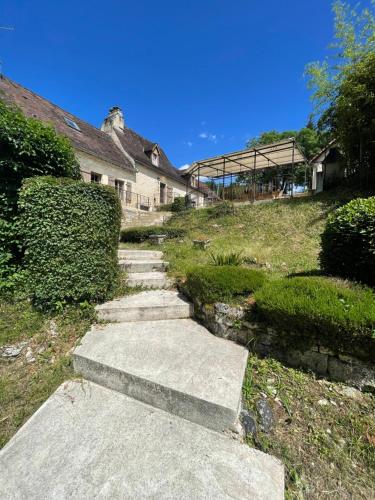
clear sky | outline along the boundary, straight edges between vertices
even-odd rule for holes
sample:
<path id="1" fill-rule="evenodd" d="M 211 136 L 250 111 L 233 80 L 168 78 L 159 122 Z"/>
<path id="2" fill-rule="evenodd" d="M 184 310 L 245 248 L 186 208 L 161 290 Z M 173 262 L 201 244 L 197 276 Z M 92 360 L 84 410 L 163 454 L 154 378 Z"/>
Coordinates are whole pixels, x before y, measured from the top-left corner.
<path id="1" fill-rule="evenodd" d="M 330 0 L 162 0 L 156 1 L 98 0 L 0 0 L 0 26 L 14 26 L 14 32 L 0 30 L 0 53 L 4 74 L 90 123 L 99 126 L 109 107 L 116 104 L 122 107 L 127 125 L 146 137 L 160 144 L 177 167 L 210 156 L 243 148 L 247 138 L 270 129 L 282 130 L 300 128 L 306 124 L 311 105 L 303 74 L 305 63 L 323 58 L 332 39 L 333 19 Z"/>

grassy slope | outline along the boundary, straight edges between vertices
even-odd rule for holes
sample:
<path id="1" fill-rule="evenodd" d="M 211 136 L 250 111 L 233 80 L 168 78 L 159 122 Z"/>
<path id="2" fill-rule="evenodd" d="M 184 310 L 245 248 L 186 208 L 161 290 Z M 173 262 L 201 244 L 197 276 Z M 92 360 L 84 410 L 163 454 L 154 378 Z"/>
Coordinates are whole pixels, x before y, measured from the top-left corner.
<path id="1" fill-rule="evenodd" d="M 277 275 L 314 270 L 318 268 L 319 239 L 328 213 L 349 196 L 342 193 L 339 202 L 335 194 L 326 194 L 312 198 L 303 198 L 256 205 L 250 205 L 236 208 L 234 214 L 217 216 L 209 209 L 202 209 L 174 216 L 168 224 L 184 228 L 188 231 L 188 237 L 181 241 L 169 240 L 163 246 L 163 250 L 170 265 L 171 273 L 182 277 L 191 265 L 206 263 L 210 261 L 210 253 L 225 253 L 242 251 L 244 256 L 256 258 L 259 263 L 267 264 Z M 196 238 L 206 238 L 211 240 L 211 245 L 208 251 L 193 249 L 191 241 Z M 145 242 L 142 246 L 146 248 L 150 246 Z"/>
<path id="2" fill-rule="evenodd" d="M 79 339 L 85 334 L 93 320 L 93 313 L 91 309 L 68 308 L 64 313 L 53 317 L 35 312 L 27 302 L 18 302 L 14 304 L 4 302 L 0 304 L 0 345 L 16 344 L 21 341 L 28 341 L 27 345 L 17 358 L 8 360 L 0 357 L 0 449 L 17 430 L 36 410 L 63 381 L 74 377 L 71 361 L 71 350 Z M 36 362 L 27 363 L 25 356 L 26 347 L 31 347 Z"/>

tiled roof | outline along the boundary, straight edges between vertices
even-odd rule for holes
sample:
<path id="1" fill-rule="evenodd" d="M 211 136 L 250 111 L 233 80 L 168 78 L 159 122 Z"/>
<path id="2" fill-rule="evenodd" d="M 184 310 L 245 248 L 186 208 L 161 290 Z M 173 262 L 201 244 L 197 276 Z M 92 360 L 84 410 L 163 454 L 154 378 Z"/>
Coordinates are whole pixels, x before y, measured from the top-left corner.
<path id="1" fill-rule="evenodd" d="M 137 161 L 145 165 L 154 171 L 172 178 L 180 182 L 185 183 L 185 179 L 181 175 L 180 171 L 173 166 L 160 146 L 158 145 L 160 153 L 159 162 L 159 166 L 154 166 L 151 160 L 150 153 L 156 144 L 146 139 L 127 127 L 122 130 L 116 130 L 116 133 L 123 147 L 129 155 Z"/>
<path id="2" fill-rule="evenodd" d="M 0 98 L 6 102 L 17 106 L 27 116 L 33 117 L 51 124 L 59 134 L 67 136 L 71 141 L 75 148 L 95 156 L 103 160 L 121 167 L 127 170 L 134 170 L 134 168 L 129 160 L 116 145 L 109 135 L 34 93 L 18 84 L 3 76 L 0 76 Z M 64 117 L 75 122 L 78 126 L 80 131 L 74 129 L 67 124 Z"/>

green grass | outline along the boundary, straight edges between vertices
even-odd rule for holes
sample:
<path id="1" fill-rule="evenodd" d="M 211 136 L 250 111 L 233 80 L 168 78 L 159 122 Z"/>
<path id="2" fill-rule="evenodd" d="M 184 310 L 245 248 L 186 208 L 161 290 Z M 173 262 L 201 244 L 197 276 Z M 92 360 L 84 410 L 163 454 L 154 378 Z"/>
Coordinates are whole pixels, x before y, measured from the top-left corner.
<path id="1" fill-rule="evenodd" d="M 300 499 L 357 498 L 372 498 L 375 490 L 375 398 L 369 394 L 356 393 L 358 400 L 343 394 L 344 385 L 316 379 L 313 375 L 289 368 L 272 359 L 261 360 L 255 356 L 250 356 L 243 388 L 244 406 L 256 415 L 255 404 L 258 399 L 265 397 L 272 408 L 276 422 L 273 430 L 268 434 L 258 431 L 255 437 L 248 437 L 248 444 L 280 458 L 284 463 L 286 470 L 286 498 Z M 320 405 L 323 400 L 326 404 Z"/>
<path id="2" fill-rule="evenodd" d="M 44 323 L 44 316 L 39 312 L 35 311 L 29 303 L 25 302 L 21 302 L 13 304 L 6 302 L 0 302 L 0 346 L 16 341 L 23 340 L 33 336 L 41 329 Z"/>
<path id="3" fill-rule="evenodd" d="M 63 382 L 74 377 L 73 367 L 71 361 L 71 351 L 81 337 L 85 334 L 94 318 L 93 310 L 90 305 L 85 308 L 67 308 L 59 314 L 54 316 L 38 313 L 32 310 L 28 302 L 18 302 L 14 304 L 0 303 L 0 325 L 1 345 L 23 341 L 27 341 L 36 359 L 35 363 L 27 364 L 25 357 L 25 350 L 16 358 L 9 360 L 0 359 L 0 449 L 17 430 L 55 390 Z M 56 336 L 51 336 L 51 321 L 55 324 Z"/>

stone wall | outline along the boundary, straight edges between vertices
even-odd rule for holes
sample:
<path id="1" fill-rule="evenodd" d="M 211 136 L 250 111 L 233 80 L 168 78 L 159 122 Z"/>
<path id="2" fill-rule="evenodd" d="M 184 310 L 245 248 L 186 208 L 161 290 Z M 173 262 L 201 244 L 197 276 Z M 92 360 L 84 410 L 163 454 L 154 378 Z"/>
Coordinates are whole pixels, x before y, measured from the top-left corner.
<path id="1" fill-rule="evenodd" d="M 211 305 L 195 305 L 196 315 L 213 334 L 236 342 L 247 347 L 251 351 L 263 357 L 272 357 L 281 361 L 292 367 L 308 369 L 319 375 L 335 381 L 343 382 L 364 391 L 375 392 L 375 363 L 366 363 L 352 356 L 346 354 L 336 353 L 320 345 L 314 346 L 303 351 L 295 349 L 290 344 L 279 340 L 286 337 L 276 329 L 259 322 L 246 320 L 244 308 L 238 307 L 232 307 L 222 303 Z"/>

